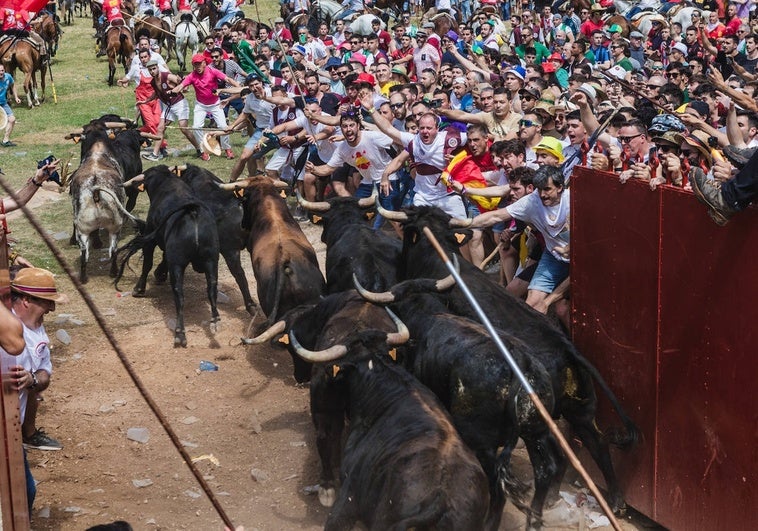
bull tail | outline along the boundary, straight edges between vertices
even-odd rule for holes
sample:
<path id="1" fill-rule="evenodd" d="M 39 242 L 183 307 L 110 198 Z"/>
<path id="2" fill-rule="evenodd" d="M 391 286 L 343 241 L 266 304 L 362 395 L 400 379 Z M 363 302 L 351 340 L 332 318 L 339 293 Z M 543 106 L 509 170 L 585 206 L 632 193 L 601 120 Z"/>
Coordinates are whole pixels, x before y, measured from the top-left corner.
<path id="1" fill-rule="evenodd" d="M 275 294 L 274 301 L 270 314 L 268 317 L 268 325 L 272 324 L 277 318 L 286 276 L 285 269 L 289 267 L 289 261 L 276 270 Z"/>
<path id="2" fill-rule="evenodd" d="M 146 226 L 146 222 L 134 216 L 124 208 L 119 198 L 111 191 L 106 188 L 98 187 L 93 187 L 92 191 L 95 202 L 99 202 L 99 197 L 96 197 L 96 194 L 105 193 L 113 198 L 114 202 L 121 213 L 133 221 L 136 225 L 139 232 L 143 232 Z"/>
<path id="3" fill-rule="evenodd" d="M 156 231 L 145 235 L 138 235 L 129 242 L 116 250 L 113 258 L 118 265 L 118 271 L 114 281 L 115 290 L 119 290 L 118 284 L 123 275 L 124 270 L 131 257 L 144 247 L 146 243 L 156 241 Z M 121 253 L 125 253 L 123 257 Z"/>
<path id="4" fill-rule="evenodd" d="M 604 435 L 604 439 L 609 443 L 623 449 L 627 449 L 637 443 L 640 437 L 640 431 L 634 422 L 627 414 L 621 405 L 618 399 L 594 365 L 582 355 L 573 346 L 573 358 L 584 368 L 585 368 L 598 385 L 610 402 L 613 408 L 619 416 L 625 428 L 623 432 L 617 428 L 610 428 Z M 591 381 L 588 385 L 592 385 Z"/>

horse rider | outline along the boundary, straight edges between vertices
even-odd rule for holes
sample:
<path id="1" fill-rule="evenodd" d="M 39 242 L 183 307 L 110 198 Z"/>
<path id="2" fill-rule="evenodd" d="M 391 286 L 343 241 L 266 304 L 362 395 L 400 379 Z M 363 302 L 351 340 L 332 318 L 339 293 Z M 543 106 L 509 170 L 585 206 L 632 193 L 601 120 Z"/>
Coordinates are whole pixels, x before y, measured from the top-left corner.
<path id="1" fill-rule="evenodd" d="M 3 37 L 0 37 L 0 42 L 10 38 L 23 39 L 36 47 L 40 54 L 41 58 L 47 56 L 47 50 L 44 40 L 34 31 L 30 28 L 30 22 L 33 18 L 34 14 L 24 10 L 15 10 L 9 6 L 1 10 L 2 16 L 2 31 Z"/>
<path id="2" fill-rule="evenodd" d="M 122 12 L 122 0 L 92 0 L 95 2 L 101 4 L 102 8 L 101 25 L 102 30 L 99 37 L 100 49 L 97 54 L 97 58 L 105 54 L 106 44 L 106 36 L 111 27 L 125 26 L 125 23 Z"/>
<path id="3" fill-rule="evenodd" d="M 217 22 L 213 29 L 220 29 L 225 22 L 229 22 L 233 19 L 237 12 L 239 4 L 237 0 L 223 0 L 219 9 L 219 13 L 223 15 Z"/>

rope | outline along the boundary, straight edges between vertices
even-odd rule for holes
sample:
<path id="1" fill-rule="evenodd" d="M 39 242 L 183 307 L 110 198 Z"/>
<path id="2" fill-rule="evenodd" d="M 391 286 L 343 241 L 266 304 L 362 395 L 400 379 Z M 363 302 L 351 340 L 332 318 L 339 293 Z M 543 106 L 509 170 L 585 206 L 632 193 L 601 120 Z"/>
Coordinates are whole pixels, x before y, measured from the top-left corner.
<path id="1" fill-rule="evenodd" d="M 0 176 L 0 186 L 18 205 L 29 222 L 45 243 L 74 286 L 81 296 L 136 387 L 164 430 L 212 504 L 216 511 L 227 527 L 234 529 L 235 527 L 187 452 L 182 445 L 179 438 L 148 391 L 108 327 L 106 321 L 90 296 L 50 236 L 43 228 L 36 217 L 23 202 L 18 199 L 15 193 L 10 187 L 4 177 Z"/>

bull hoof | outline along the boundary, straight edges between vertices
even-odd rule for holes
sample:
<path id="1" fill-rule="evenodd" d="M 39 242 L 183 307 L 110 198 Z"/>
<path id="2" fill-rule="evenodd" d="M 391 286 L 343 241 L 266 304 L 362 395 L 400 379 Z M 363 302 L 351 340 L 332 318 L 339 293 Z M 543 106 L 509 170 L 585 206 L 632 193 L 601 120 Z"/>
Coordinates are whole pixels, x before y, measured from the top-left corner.
<path id="1" fill-rule="evenodd" d="M 135 288 L 132 292 L 132 296 L 137 298 L 141 298 L 145 297 L 145 289 L 139 289 Z"/>
<path id="2" fill-rule="evenodd" d="M 175 333 L 174 344 L 175 349 L 179 347 L 186 348 L 187 344 L 186 336 L 184 331 L 176 330 Z"/>
<path id="3" fill-rule="evenodd" d="M 336 500 L 336 489 L 332 487 L 330 488 L 326 488 L 319 486 L 318 498 L 322 506 L 327 507 L 332 507 Z"/>

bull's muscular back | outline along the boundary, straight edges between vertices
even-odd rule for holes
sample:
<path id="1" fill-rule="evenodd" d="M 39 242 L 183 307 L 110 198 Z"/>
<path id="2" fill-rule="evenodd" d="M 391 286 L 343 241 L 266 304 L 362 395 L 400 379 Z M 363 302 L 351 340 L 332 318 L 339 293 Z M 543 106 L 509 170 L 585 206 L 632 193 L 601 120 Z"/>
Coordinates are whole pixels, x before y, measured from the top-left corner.
<path id="1" fill-rule="evenodd" d="M 270 320 L 276 319 L 284 312 L 299 305 L 319 298 L 325 291 L 325 282 L 319 267 L 315 251 L 292 216 L 276 188 L 265 182 L 254 183 L 247 191 L 245 207 L 245 217 L 249 219 L 250 231 L 247 247 L 250 253 L 257 285 L 259 303 Z"/>

